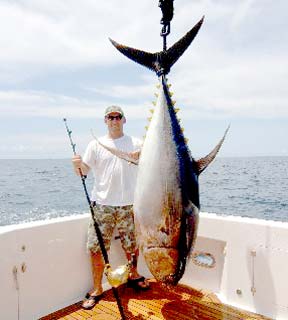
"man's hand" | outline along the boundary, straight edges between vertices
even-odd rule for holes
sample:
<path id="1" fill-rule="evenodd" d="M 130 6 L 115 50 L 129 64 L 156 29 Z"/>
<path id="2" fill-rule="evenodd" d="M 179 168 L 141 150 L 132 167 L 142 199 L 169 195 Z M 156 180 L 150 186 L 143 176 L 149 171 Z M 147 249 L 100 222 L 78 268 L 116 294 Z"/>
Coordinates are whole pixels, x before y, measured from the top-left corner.
<path id="1" fill-rule="evenodd" d="M 80 155 L 74 155 L 72 158 L 72 162 L 74 169 L 74 170 L 77 175 L 80 175 L 80 169 L 82 172 L 82 159 Z"/>
<path id="2" fill-rule="evenodd" d="M 137 151 L 133 151 L 135 152 L 128 153 L 129 157 L 130 157 L 135 160 L 138 160 L 140 156 L 140 152 L 142 151 L 139 150 Z"/>
<path id="3" fill-rule="evenodd" d="M 84 163 L 83 164 L 82 157 L 79 155 L 74 155 L 72 158 L 72 162 L 74 169 L 74 170 L 77 175 L 81 175 L 80 172 L 84 175 L 88 175 L 87 174 L 90 168 Z"/>

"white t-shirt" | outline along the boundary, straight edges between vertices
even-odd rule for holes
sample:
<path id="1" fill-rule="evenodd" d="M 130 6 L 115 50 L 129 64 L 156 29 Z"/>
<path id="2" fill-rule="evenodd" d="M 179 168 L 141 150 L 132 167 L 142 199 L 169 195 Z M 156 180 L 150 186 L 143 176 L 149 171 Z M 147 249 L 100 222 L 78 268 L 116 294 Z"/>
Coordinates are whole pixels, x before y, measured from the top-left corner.
<path id="1" fill-rule="evenodd" d="M 134 192 L 136 182 L 137 170 L 137 165 L 132 164 L 114 155 L 102 146 L 96 141 L 96 140 L 92 140 L 88 145 L 83 157 L 83 162 L 91 168 L 94 176 L 94 184 L 91 196 L 91 200 L 101 205 L 120 206 L 130 205 L 133 204 Z M 117 139 L 112 139 L 107 136 L 104 136 L 98 139 L 103 145 L 112 148 L 127 152 L 131 152 L 140 150 L 142 146 L 142 140 L 125 135 Z"/>

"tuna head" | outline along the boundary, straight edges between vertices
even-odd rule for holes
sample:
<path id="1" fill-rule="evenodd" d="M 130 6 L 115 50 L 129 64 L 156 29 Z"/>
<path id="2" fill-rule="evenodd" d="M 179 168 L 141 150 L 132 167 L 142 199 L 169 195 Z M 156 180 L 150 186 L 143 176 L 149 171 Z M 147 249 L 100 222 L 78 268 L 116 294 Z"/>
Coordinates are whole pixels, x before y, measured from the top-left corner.
<path id="1" fill-rule="evenodd" d="M 161 282 L 176 284 L 180 279 L 184 272 L 187 258 L 190 252 L 197 233 L 199 204 L 198 179 L 198 168 L 190 154 L 169 95 L 168 89 L 163 76 L 156 106 L 143 146 L 139 163 L 137 183 L 135 193 L 134 209 L 136 226 L 141 249 L 148 267 L 155 278 Z"/>

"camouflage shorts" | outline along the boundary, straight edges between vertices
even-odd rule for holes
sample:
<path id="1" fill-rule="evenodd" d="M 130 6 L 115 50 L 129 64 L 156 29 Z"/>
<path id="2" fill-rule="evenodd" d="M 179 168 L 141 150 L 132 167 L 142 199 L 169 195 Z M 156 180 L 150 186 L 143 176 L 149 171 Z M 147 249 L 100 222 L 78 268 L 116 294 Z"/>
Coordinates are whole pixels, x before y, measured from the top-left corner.
<path id="1" fill-rule="evenodd" d="M 116 225 L 117 226 L 123 249 L 128 253 L 134 253 L 137 248 L 136 242 L 133 209 L 133 205 L 121 206 L 114 206 L 100 205 L 96 204 L 94 207 L 94 215 L 99 226 L 102 235 L 106 250 L 108 251 L 110 249 L 111 241 L 112 236 Z M 95 253 L 101 252 L 100 246 L 96 235 L 93 220 L 91 217 L 88 228 L 88 234 L 87 249 Z"/>

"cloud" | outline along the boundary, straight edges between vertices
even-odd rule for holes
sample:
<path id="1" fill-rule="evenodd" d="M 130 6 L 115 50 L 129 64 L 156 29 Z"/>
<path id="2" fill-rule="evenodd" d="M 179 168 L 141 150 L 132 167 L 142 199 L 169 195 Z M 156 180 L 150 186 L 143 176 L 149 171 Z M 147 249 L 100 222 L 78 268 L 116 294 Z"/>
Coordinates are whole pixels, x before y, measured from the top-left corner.
<path id="1" fill-rule="evenodd" d="M 216 49 L 213 57 L 205 66 L 197 64 L 200 56 L 192 62 L 186 62 L 187 68 L 179 70 L 173 77 L 173 81 L 177 100 L 178 95 L 179 103 L 194 109 L 213 112 L 221 112 L 222 115 L 257 117 L 288 117 L 288 109 L 287 107 L 288 95 L 286 88 L 286 80 L 288 76 L 288 61 L 284 56 L 274 60 L 268 55 L 250 57 L 249 60 L 242 59 L 242 56 L 217 55 Z M 204 58 L 208 56 L 205 52 Z M 193 70 L 192 74 L 189 70 Z"/>
<path id="2" fill-rule="evenodd" d="M 13 116 L 28 118 L 32 119 L 33 118 L 43 117 L 54 118 L 72 117 L 81 118 L 102 118 L 104 108 L 112 103 L 108 100 L 90 99 L 90 100 L 48 93 L 36 91 L 2 91 L 0 94 L 0 118 L 7 118 Z M 132 102 L 125 104 L 125 112 L 130 118 L 139 119 L 144 119 L 146 115 L 143 106 L 143 102 L 136 104 Z M 121 91 L 131 92 L 131 87 L 123 87 Z M 117 87 L 111 91 L 117 92 L 120 89 Z"/>
<path id="3" fill-rule="evenodd" d="M 247 1 L 242 1 L 242 2 L 238 4 L 238 8 L 235 12 L 232 19 L 231 27 L 235 29 L 242 23 L 246 20 L 247 16 L 250 15 L 253 10 L 252 6 L 255 1 L 256 0 L 245 0 Z"/>
<path id="4" fill-rule="evenodd" d="M 64 128 L 63 129 L 63 134 L 61 135 L 57 132 L 50 132 L 48 136 L 46 132 L 39 132 L 36 134 L 27 133 L 23 132 L 22 134 L 11 134 L 4 139 L 0 138 L 0 159 L 11 158 L 51 158 L 51 156 L 55 157 L 68 157 L 72 154 L 68 139 L 66 139 Z M 80 146 L 82 143 L 84 147 L 87 143 L 87 137 L 85 138 L 77 136 L 77 143 L 78 141 Z M 79 149 L 77 144 L 77 149 L 83 153 L 83 148 Z"/>
<path id="5" fill-rule="evenodd" d="M 6 49 L 0 51 L 0 106 L 1 117 L 9 116 L 12 112 L 20 116 L 29 117 L 41 116 L 54 117 L 69 115 L 76 117 L 86 118 L 100 114 L 104 106 L 111 104 L 111 101 L 118 100 L 126 106 L 128 114 L 138 119 L 146 117 L 145 112 L 136 113 L 135 106 L 150 105 L 153 95 L 156 76 L 138 65 L 134 66 L 139 78 L 136 83 L 112 83 L 119 68 L 128 65 L 128 60 L 117 52 L 108 41 L 108 35 L 121 43 L 151 51 L 161 50 L 162 39 L 159 37 L 161 12 L 154 0 L 142 1 L 136 4 L 133 0 L 118 1 L 114 0 L 101 2 L 90 0 L 80 3 L 75 0 L 58 1 L 54 0 L 19 0 L 17 1 L 1 1 L 0 6 L 0 16 L 1 26 L 0 45 Z M 168 45 L 174 43 L 198 21 L 202 15 L 206 15 L 204 24 L 191 46 L 172 69 L 169 79 L 173 85 L 174 96 L 185 117 L 288 117 L 286 105 L 288 94 L 286 88 L 286 80 L 288 75 L 287 44 L 278 38 L 285 33 L 285 28 L 279 28 L 279 23 L 283 23 L 286 4 L 282 0 L 278 5 L 268 2 L 263 5 L 251 0 L 241 1 L 184 1 L 175 4 L 175 14 L 172 23 L 172 31 L 168 38 Z M 61 81 L 61 74 L 65 74 L 75 82 L 74 88 L 56 88 L 55 82 Z M 97 73 L 101 66 L 101 73 L 79 85 L 78 72 L 82 72 L 85 79 L 85 70 L 92 69 Z M 49 79 L 45 78 L 48 74 L 54 74 Z M 103 74 L 106 67 L 109 74 Z M 271 12 L 267 21 L 267 12 Z M 126 74 L 120 75 L 125 78 Z"/>
<path id="6" fill-rule="evenodd" d="M 45 117 L 64 117 L 68 115 L 71 117 L 95 117 L 99 113 L 98 109 L 103 109 L 101 101 L 91 102 L 72 97 L 53 94 L 44 92 L 23 91 L 9 91 L 5 92 L 0 92 L 0 109 L 1 117 L 10 117 L 14 114 L 15 116 L 28 118 Z"/>
<path id="7" fill-rule="evenodd" d="M 41 64 L 54 65 L 85 65 L 110 62 L 116 58 L 108 40 L 108 35 L 122 35 L 121 39 L 129 37 L 132 41 L 143 29 L 145 21 L 141 22 L 135 14 L 135 3 L 130 0 L 119 6 L 119 1 L 112 1 L 99 3 L 91 0 L 80 4 L 77 0 L 61 1 L 30 1 L 1 2 L 0 7 L 0 19 L 2 27 L 6 32 L 1 33 L 0 40 L 1 47 L 6 49 L 0 51 L 0 60 L 8 62 L 12 62 L 17 64 L 26 63 L 33 65 Z M 148 6 L 139 2 L 137 10 L 144 14 L 148 11 Z M 128 27 L 123 21 L 129 21 Z"/>
<path id="8" fill-rule="evenodd" d="M 137 85 L 131 86 L 132 85 L 127 86 L 123 85 L 105 86 L 94 88 L 86 88 L 86 90 L 99 94 L 112 97 L 114 98 L 129 99 L 137 99 L 142 98 L 147 99 L 151 93 L 153 88 L 150 82 L 150 84 Z"/>

